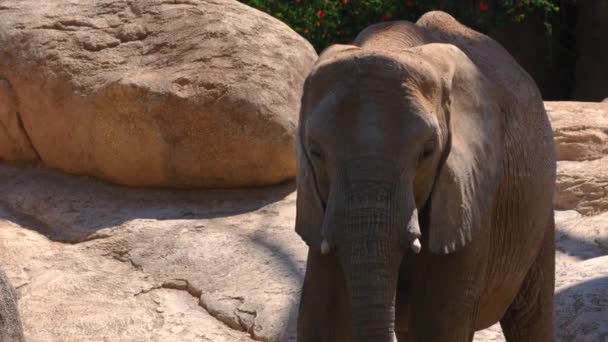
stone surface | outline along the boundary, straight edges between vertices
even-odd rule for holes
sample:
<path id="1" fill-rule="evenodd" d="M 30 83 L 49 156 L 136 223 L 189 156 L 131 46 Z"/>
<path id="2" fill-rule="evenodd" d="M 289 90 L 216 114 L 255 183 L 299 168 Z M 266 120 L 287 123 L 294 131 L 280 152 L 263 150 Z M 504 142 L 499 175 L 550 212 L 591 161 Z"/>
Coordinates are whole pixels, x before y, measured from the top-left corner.
<path id="1" fill-rule="evenodd" d="M 559 256 L 556 260 L 556 289 L 576 282 L 579 276 L 577 272 L 572 272 L 571 266 L 579 262 L 608 255 L 608 213 L 604 213 L 594 216 L 584 216 L 575 211 L 556 211 L 556 243 L 557 251 Z"/>
<path id="2" fill-rule="evenodd" d="M 306 247 L 294 231 L 295 198 L 293 183 L 268 189 L 249 190 L 181 191 L 130 189 L 41 169 L 22 169 L 0 166 L 0 207 L 4 209 L 0 213 L 0 260 L 20 294 L 20 304 L 27 341 L 186 341 L 241 341 L 245 340 L 280 341 L 289 340 L 294 330 L 299 294 L 305 263 Z M 59 324 L 56 317 L 64 317 Z"/>
<path id="3" fill-rule="evenodd" d="M 558 161 L 556 189 L 556 196 L 554 202 L 555 207 L 562 210 L 573 209 L 587 215 L 608 211 L 608 156 L 591 161 L 580 162 L 562 161 Z"/>
<path id="4" fill-rule="evenodd" d="M 556 317 L 556 329 L 561 332 L 557 338 L 557 342 L 566 342 L 573 341 L 588 342 L 605 341 L 608 337 L 608 256 L 604 256 L 582 262 L 572 266 L 568 271 L 572 278 L 556 290 L 555 304 L 559 313 Z"/>
<path id="5" fill-rule="evenodd" d="M 184 187 L 231 187 L 275 184 L 295 177 L 294 134 L 303 80 L 316 57 L 314 50 L 308 42 L 278 20 L 233 0 L 160 0 L 138 1 L 101 0 L 66 0 L 50 1 L 26 0 L 22 1 L 3 1 L 0 7 L 0 159 L 22 163 L 41 161 L 44 165 L 75 174 L 90 175 L 121 184 L 140 186 Z"/>
<path id="6" fill-rule="evenodd" d="M 608 155 L 608 104 L 604 103 L 586 102 L 552 102 L 546 101 L 545 107 L 550 118 L 553 130 L 557 153 L 557 159 L 561 161 L 584 161 L 598 159 Z"/>
<path id="7" fill-rule="evenodd" d="M 20 114 L 14 90 L 8 81 L 0 76 L 0 160 L 5 159 L 17 164 L 31 164 L 39 161 L 39 157 L 33 148 L 27 135 L 23 127 L 23 123 Z"/>
<path id="8" fill-rule="evenodd" d="M 554 202 L 556 209 L 565 210 L 574 209 L 586 215 L 590 215 L 608 211 L 608 104 L 604 103 L 572 102 L 544 102 L 553 127 L 558 160 L 556 190 Z"/>
<path id="9" fill-rule="evenodd" d="M 0 260 L 20 296 L 19 302 L 26 338 L 30 342 L 123 341 L 294 341 L 298 304 L 306 257 L 306 247 L 294 231 L 295 200 L 294 185 L 290 184 L 264 189 L 244 190 L 183 191 L 131 189 L 42 169 L 20 169 L 0 164 Z M 571 287 L 598 290 L 591 276 L 586 263 L 601 264 L 599 257 L 608 255 L 608 213 L 586 216 L 572 210 L 556 212 L 557 229 L 556 286 L 560 290 Z M 579 297 L 565 293 L 556 315 L 559 323 L 563 312 L 567 314 L 595 315 L 598 303 L 592 299 L 578 300 L 575 312 L 569 303 Z M 498 325 L 476 333 L 475 342 L 505 341 Z M 567 326 L 578 329 L 580 336 L 591 336 L 605 328 L 582 319 Z M 570 330 L 558 328 L 558 336 L 569 342 Z"/>
<path id="10" fill-rule="evenodd" d="M 17 305 L 16 292 L 1 266 L 0 269 L 0 341 L 20 342 L 24 341 L 22 328 Z"/>

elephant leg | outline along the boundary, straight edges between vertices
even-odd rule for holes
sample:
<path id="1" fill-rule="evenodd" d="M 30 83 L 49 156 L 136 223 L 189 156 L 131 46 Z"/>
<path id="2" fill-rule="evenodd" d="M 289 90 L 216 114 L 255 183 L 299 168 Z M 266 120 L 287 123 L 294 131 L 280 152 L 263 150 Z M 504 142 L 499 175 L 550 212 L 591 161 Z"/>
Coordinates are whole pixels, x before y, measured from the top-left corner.
<path id="1" fill-rule="evenodd" d="M 414 274 L 412 268 L 412 263 L 402 262 L 400 269 L 400 274 L 396 296 L 395 317 L 395 332 L 398 342 L 407 342 L 411 341 L 411 336 L 408 332 L 409 328 L 410 312 L 411 304 L 412 282 L 411 275 Z M 414 256 L 410 254 L 403 259 L 411 258 Z"/>
<path id="2" fill-rule="evenodd" d="M 547 232 L 540 253 L 526 276 L 518 293 L 500 322 L 506 339 L 509 342 L 531 341 L 545 342 L 554 340 L 553 315 L 554 282 L 555 272 L 555 256 L 554 225 L 552 217 L 550 228 Z"/>
<path id="3" fill-rule="evenodd" d="M 424 266 L 414 272 L 420 276 L 415 283 L 410 314 L 409 338 L 413 341 L 436 342 L 472 342 L 474 334 L 483 281 L 485 276 L 487 248 L 485 241 L 475 242 L 463 249 L 447 255 L 437 255 L 431 254 L 427 251 L 425 257 L 426 261 Z"/>
<path id="4" fill-rule="evenodd" d="M 306 273 L 303 286 L 299 311 L 297 332 L 298 342 L 319 342 L 352 341 L 350 310 L 347 291 L 342 270 L 336 254 L 322 255 L 316 251 L 309 250 Z"/>

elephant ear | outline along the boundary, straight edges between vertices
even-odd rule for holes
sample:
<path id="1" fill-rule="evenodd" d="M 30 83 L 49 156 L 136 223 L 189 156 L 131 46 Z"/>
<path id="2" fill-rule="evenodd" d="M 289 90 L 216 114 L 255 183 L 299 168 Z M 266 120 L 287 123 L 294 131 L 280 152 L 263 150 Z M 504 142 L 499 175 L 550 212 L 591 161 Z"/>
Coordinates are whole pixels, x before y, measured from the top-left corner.
<path id="1" fill-rule="evenodd" d="M 499 156 L 502 142 L 499 126 L 500 109 L 491 85 L 464 53 L 454 46 L 445 44 L 432 44 L 443 46 L 441 53 L 443 62 L 451 65 L 449 77 L 443 79 L 442 109 L 444 113 L 444 126 L 448 133 L 444 149 L 443 162 L 437 174 L 430 199 L 429 214 L 429 248 L 433 253 L 448 254 L 462 248 L 489 227 L 490 221 L 499 180 L 500 160 Z"/>
<path id="2" fill-rule="evenodd" d="M 310 102 L 311 92 L 310 86 L 311 80 L 311 75 L 305 81 L 301 104 L 298 126 L 296 132 L 296 156 L 297 172 L 296 177 L 297 189 L 295 230 L 306 243 L 310 247 L 319 247 L 321 243 L 321 229 L 325 209 L 318 186 L 319 186 L 310 157 L 306 148 L 304 137 L 305 126 L 307 121 L 308 113 L 312 106 Z"/>
<path id="3" fill-rule="evenodd" d="M 297 171 L 296 180 L 297 186 L 296 217 L 295 230 L 307 244 L 309 247 L 320 248 L 323 253 L 322 241 L 327 241 L 327 248 L 331 247 L 334 222 L 331 221 L 335 214 L 334 201 L 330 201 L 326 209 L 321 193 L 318 180 L 305 144 L 304 133 L 306 123 L 311 111 L 318 105 L 311 100 L 316 97 L 312 93 L 317 90 L 311 84 L 315 74 L 325 64 L 330 64 L 343 53 L 361 49 L 353 45 L 334 44 L 323 51 L 311 73 L 305 81 L 296 139 Z M 337 184 L 333 184 L 327 196 L 335 195 Z M 325 215 L 329 216 L 329 220 L 324 220 Z"/>
<path id="4" fill-rule="evenodd" d="M 296 211 L 296 217 L 295 230 L 306 243 L 310 247 L 319 247 L 321 244 L 321 228 L 323 221 L 324 209 L 318 188 L 318 184 L 314 174 L 311 162 L 302 140 L 302 128 L 298 129 L 296 149 L 297 149 L 297 174 L 296 178 L 297 188 Z"/>

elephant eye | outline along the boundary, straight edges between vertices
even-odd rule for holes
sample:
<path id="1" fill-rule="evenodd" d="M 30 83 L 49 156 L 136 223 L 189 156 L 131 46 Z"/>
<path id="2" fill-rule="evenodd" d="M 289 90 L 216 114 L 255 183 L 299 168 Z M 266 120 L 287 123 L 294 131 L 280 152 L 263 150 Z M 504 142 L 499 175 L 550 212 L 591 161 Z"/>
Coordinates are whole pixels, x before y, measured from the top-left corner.
<path id="1" fill-rule="evenodd" d="M 421 162 L 431 157 L 433 154 L 435 150 L 435 141 L 433 140 L 429 140 L 424 144 L 421 152 L 419 158 L 419 162 Z"/>
<path id="2" fill-rule="evenodd" d="M 323 156 L 319 148 L 313 147 L 314 148 L 310 148 L 310 153 L 313 158 L 321 160 L 323 159 Z"/>

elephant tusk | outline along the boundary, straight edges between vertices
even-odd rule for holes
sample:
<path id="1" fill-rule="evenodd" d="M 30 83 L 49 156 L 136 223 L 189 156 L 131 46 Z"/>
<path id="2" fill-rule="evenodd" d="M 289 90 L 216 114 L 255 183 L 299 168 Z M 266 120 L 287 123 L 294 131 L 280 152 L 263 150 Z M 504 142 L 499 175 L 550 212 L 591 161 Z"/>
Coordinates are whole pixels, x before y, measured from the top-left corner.
<path id="1" fill-rule="evenodd" d="M 330 246 L 327 240 L 323 240 L 321 244 L 321 253 L 324 255 L 328 254 L 330 250 Z"/>
<path id="2" fill-rule="evenodd" d="M 419 240 L 420 239 L 416 239 L 412 242 L 411 247 L 412 251 L 417 254 L 421 251 L 421 244 Z"/>

